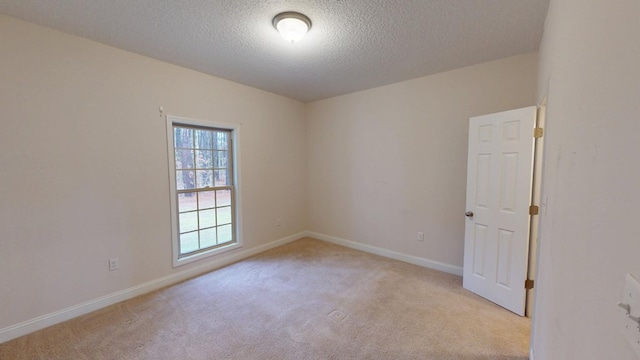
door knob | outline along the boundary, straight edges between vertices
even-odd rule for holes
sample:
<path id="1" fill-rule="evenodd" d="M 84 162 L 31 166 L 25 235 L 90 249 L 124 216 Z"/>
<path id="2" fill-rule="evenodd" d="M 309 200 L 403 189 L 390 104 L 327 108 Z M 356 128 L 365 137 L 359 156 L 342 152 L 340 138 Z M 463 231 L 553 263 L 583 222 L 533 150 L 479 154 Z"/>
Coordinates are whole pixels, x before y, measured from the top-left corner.
<path id="1" fill-rule="evenodd" d="M 474 216 L 474 213 L 471 211 L 467 211 L 465 214 L 466 217 L 470 217 L 470 218 Z"/>

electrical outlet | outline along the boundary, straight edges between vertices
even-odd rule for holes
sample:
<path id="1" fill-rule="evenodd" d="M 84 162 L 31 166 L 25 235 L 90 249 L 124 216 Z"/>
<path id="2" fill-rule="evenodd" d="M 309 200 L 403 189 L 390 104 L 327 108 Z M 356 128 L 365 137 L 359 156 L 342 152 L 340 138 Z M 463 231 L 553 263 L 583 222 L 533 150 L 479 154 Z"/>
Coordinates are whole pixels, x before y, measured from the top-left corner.
<path id="1" fill-rule="evenodd" d="M 417 235 L 417 241 L 424 241 L 424 232 L 418 232 Z"/>
<path id="2" fill-rule="evenodd" d="M 281 226 L 281 218 L 277 218 L 276 222 L 276 226 L 279 227 Z"/>
<path id="3" fill-rule="evenodd" d="M 119 269 L 119 258 L 113 258 L 109 259 L 109 270 L 111 271 Z"/>
<path id="4" fill-rule="evenodd" d="M 624 331 L 624 337 L 634 350 L 638 357 L 640 357 L 640 295 L 640 284 L 631 274 L 627 274 L 625 281 L 625 288 L 623 298 L 620 304 L 623 308 L 627 306 L 627 315 L 624 324 L 623 333 Z"/>

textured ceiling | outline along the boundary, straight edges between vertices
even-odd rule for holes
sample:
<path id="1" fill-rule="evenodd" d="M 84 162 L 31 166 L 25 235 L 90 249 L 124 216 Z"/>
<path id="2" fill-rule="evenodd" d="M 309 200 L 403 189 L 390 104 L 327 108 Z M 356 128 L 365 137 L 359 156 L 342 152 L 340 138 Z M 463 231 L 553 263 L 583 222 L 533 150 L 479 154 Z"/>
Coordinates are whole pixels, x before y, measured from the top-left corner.
<path id="1" fill-rule="evenodd" d="M 538 50 L 549 0 L 261 0 L 0 0 L 0 13 L 19 18 L 147 56 L 307 102 L 436 73 L 474 64 Z M 299 43 L 291 44 L 282 39 L 272 26 L 272 18 L 281 11 L 299 11 L 310 17 L 313 24 L 309 33 Z"/>

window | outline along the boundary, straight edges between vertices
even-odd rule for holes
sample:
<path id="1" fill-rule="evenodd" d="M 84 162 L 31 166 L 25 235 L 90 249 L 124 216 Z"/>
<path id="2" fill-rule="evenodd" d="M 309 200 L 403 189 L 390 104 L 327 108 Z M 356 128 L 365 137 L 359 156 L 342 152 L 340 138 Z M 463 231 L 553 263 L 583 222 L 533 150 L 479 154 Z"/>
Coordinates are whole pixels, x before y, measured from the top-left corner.
<path id="1" fill-rule="evenodd" d="M 180 265 L 210 255 L 239 246 L 237 226 L 237 177 L 235 171 L 236 165 L 234 144 L 237 139 L 237 129 L 231 126 L 171 117 L 167 117 L 167 125 L 169 150 L 174 266 Z"/>

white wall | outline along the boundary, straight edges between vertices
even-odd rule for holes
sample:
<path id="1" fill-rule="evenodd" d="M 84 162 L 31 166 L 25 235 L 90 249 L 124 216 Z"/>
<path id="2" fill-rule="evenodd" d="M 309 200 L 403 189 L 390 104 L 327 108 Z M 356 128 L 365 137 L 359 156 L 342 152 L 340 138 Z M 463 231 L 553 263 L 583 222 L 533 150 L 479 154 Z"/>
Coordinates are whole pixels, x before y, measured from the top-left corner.
<path id="1" fill-rule="evenodd" d="M 228 253 L 176 269 L 172 269 L 167 149 L 165 123 L 157 108 L 162 105 L 168 114 L 220 122 L 241 123 L 240 134 L 244 251 L 307 229 L 306 132 L 304 104 L 293 100 L 6 17 L 0 17 L 0 330 L 11 325 L 109 294 L 232 254 Z M 120 271 L 108 272 L 109 257 L 120 257 Z M 282 218 L 282 226 L 274 226 L 277 217 Z"/>
<path id="2" fill-rule="evenodd" d="M 324 234 L 459 267 L 463 264 L 468 118 L 474 116 L 536 104 L 537 53 L 532 53 L 477 65 L 308 104 L 308 140 L 309 212 L 310 230 Z M 425 242 L 416 242 L 416 236 L 419 231 L 425 232 Z"/>
<path id="3" fill-rule="evenodd" d="M 615 305 L 622 297 L 625 274 L 630 272 L 640 277 L 640 223 L 637 218 L 640 201 L 640 168 L 638 164 L 640 145 L 640 3 L 636 0 L 591 0 L 585 1 L 551 0 L 540 52 L 539 99 L 548 98 L 545 137 L 545 163 L 543 177 L 543 199 L 547 197 L 547 205 L 541 209 L 541 227 L 534 332 L 534 356 L 536 360 L 593 359 L 637 359 L 623 338 L 624 311 Z"/>

